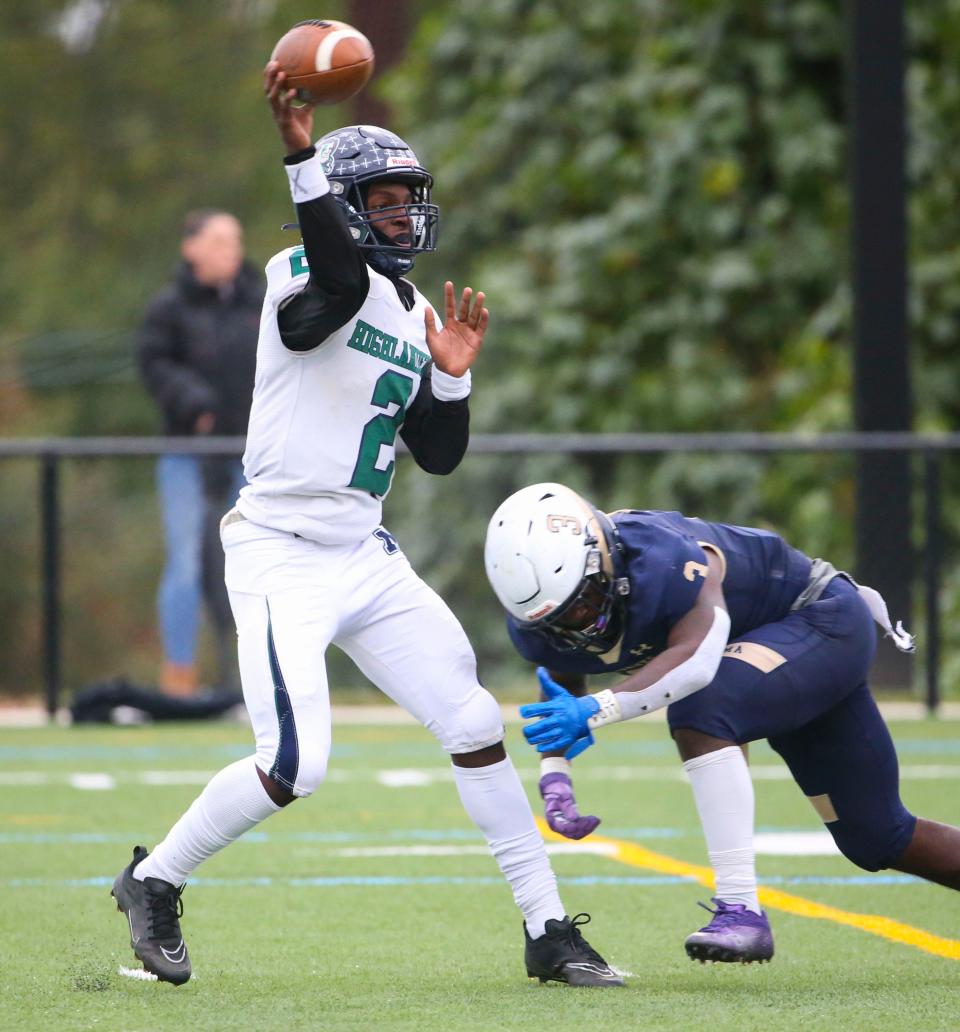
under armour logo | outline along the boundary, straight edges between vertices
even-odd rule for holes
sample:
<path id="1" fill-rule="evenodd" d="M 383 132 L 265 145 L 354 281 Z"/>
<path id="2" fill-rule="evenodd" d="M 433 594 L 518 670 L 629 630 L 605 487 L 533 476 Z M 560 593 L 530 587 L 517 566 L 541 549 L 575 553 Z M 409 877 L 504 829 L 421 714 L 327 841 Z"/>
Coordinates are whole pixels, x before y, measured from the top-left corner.
<path id="1" fill-rule="evenodd" d="M 400 550 L 398 543 L 391 533 L 381 527 L 373 531 L 373 536 L 380 540 L 386 553 L 390 555 L 394 554 Z"/>

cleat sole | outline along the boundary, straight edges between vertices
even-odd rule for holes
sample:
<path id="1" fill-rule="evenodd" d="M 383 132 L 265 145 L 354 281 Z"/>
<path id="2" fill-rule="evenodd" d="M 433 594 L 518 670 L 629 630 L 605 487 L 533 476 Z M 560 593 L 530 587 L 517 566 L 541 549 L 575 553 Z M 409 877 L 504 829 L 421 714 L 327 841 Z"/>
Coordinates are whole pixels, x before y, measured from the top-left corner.
<path id="1" fill-rule="evenodd" d="M 586 983 L 580 983 L 570 982 L 567 978 L 544 975 L 534 975 L 528 974 L 528 981 L 540 985 L 546 985 L 554 983 L 576 989 L 597 988 L 607 988 L 622 987 L 624 984 L 622 980 L 616 981 L 601 981 Z"/>
<path id="2" fill-rule="evenodd" d="M 737 963 L 743 965 L 755 963 L 769 963 L 772 957 L 746 957 L 734 950 L 712 945 L 694 943 L 686 946 L 686 951 L 691 960 L 698 960 L 702 963 Z"/>

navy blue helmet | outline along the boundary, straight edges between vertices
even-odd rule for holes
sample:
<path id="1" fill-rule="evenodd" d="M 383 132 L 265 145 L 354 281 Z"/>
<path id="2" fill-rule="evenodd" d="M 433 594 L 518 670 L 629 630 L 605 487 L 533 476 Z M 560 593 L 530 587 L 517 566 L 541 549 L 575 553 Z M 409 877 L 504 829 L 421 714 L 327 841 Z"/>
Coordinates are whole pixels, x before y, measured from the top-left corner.
<path id="1" fill-rule="evenodd" d="M 390 276 L 403 275 L 413 268 L 416 253 L 435 251 L 439 225 L 439 207 L 430 201 L 433 178 L 420 164 L 412 148 L 395 134 L 373 125 L 342 127 L 325 135 L 315 145 L 322 167 L 331 184 L 331 191 L 346 209 L 352 233 L 362 249 L 367 252 L 367 261 L 380 272 Z M 396 216 L 396 207 L 387 214 L 367 209 L 367 194 L 370 184 L 378 179 L 402 182 L 411 188 L 412 202 L 404 206 L 412 228 L 412 238 L 409 247 L 395 244 L 377 228 L 377 222 Z"/>

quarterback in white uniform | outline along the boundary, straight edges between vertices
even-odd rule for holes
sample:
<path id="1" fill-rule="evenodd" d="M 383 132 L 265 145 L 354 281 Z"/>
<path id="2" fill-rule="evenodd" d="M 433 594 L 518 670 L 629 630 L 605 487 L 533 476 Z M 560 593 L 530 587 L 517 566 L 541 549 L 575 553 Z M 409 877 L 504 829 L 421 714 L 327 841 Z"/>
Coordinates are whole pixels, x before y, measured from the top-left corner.
<path id="1" fill-rule="evenodd" d="M 445 321 L 438 329 L 432 308 L 404 276 L 418 252 L 434 250 L 439 211 L 430 201 L 432 178 L 402 139 L 376 126 L 347 126 L 311 144 L 312 110 L 297 106 L 276 63 L 264 72 L 265 91 L 287 152 L 285 163 L 303 243 L 271 258 L 259 337 L 256 380 L 244 462 L 248 485 L 222 523 L 227 585 L 237 626 L 243 691 L 256 738 L 256 753 L 219 772 L 151 854 L 140 846 L 114 883 L 113 895 L 128 918 L 134 952 L 161 980 L 184 983 L 192 973 L 178 918 L 181 888 L 199 863 L 289 803 L 316 790 L 325 777 L 331 739 L 329 695 L 323 656 L 335 642 L 379 688 L 422 722 L 451 756 L 460 799 L 488 843 L 524 916 L 525 966 L 530 977 L 592 987 L 624 984 L 566 914 L 527 797 L 504 749 L 500 707 L 478 681 L 474 653 L 459 623 L 443 601 L 415 574 L 393 537 L 380 525 L 382 500 L 391 486 L 398 432 L 420 466 L 432 473 L 450 473 L 462 459 L 468 441 L 470 368 L 480 349 L 488 320 L 483 295 L 445 285 Z"/>

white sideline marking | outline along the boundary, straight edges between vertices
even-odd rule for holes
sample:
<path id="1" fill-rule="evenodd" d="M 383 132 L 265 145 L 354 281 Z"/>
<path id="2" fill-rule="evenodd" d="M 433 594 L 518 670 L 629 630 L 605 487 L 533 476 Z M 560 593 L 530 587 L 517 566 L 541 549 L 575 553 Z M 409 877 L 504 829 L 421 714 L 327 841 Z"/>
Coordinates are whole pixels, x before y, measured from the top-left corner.
<path id="1" fill-rule="evenodd" d="M 377 771 L 376 780 L 384 786 L 394 788 L 429 786 L 439 780 L 448 780 L 452 776 L 447 770 L 415 769 L 389 769 Z"/>
<path id="2" fill-rule="evenodd" d="M 122 770 L 112 774 L 103 772 L 0 771 L 0 787 L 45 786 L 65 783 L 82 790 L 113 790 L 119 785 L 139 784 L 156 788 L 205 785 L 216 774 L 217 770 L 156 770 L 136 771 Z M 431 767 L 376 770 L 361 768 L 328 770 L 326 781 L 338 783 L 377 782 L 387 788 L 427 787 L 441 783 L 449 783 L 453 778 L 452 769 Z M 677 766 L 582 766 L 574 773 L 577 783 L 605 781 L 630 782 L 639 788 L 643 783 L 687 780 L 683 768 Z M 900 780 L 960 780 L 960 764 L 907 764 L 900 767 Z M 788 769 L 780 764 L 753 765 L 750 769 L 754 781 L 784 781 L 792 779 Z M 520 769 L 517 774 L 527 783 L 536 783 L 540 775 L 536 769 Z"/>
<path id="3" fill-rule="evenodd" d="M 551 854 L 577 854 L 582 853 L 598 855 L 609 855 L 613 852 L 605 842 L 577 841 L 560 843 L 545 843 L 546 851 Z"/>
<path id="4" fill-rule="evenodd" d="M 137 969 L 120 966 L 117 973 L 125 977 L 137 980 L 150 981 L 158 981 L 158 977 L 154 974 L 143 969 Z"/>
<path id="5" fill-rule="evenodd" d="M 142 784 L 156 787 L 206 785 L 216 774 L 217 770 L 148 770 L 134 774 L 134 780 Z M 341 783 L 353 780 L 349 772 L 341 769 L 327 770 L 325 781 Z"/>
<path id="6" fill-rule="evenodd" d="M 164 770 L 149 770 L 138 773 L 137 778 L 142 784 L 157 786 L 171 786 L 205 784 L 212 778 L 215 772 L 211 771 Z"/>
<path id="7" fill-rule="evenodd" d="M 116 788 L 116 781 L 114 777 L 106 773 L 78 773 L 69 775 L 69 784 L 76 789 L 97 791 L 112 790 Z"/>
<path id="8" fill-rule="evenodd" d="M 932 765 L 903 765 L 900 769 L 901 778 L 916 780 L 928 780 L 947 779 L 960 776 L 960 766 L 952 765 Z"/>
<path id="9" fill-rule="evenodd" d="M 808 832 L 777 832 L 757 833 L 754 838 L 754 847 L 757 854 L 776 856 L 837 856 L 841 855 L 830 833 L 826 831 L 810 831 Z"/>
<path id="10" fill-rule="evenodd" d="M 42 772 L 0 772 L 0 787 L 7 786 L 40 785 L 44 785 L 48 783 L 50 779 L 46 773 Z"/>
<path id="11" fill-rule="evenodd" d="M 470 855 L 490 856 L 489 847 L 482 845 L 413 845 L 409 846 L 350 847 L 331 850 L 330 855 L 341 857 L 370 858 L 411 856 L 424 857 L 448 857 Z M 546 851 L 550 854 L 581 854 L 610 855 L 616 850 L 605 843 L 593 843 L 589 842 L 571 843 L 546 843 Z"/>
<path id="12" fill-rule="evenodd" d="M 612 780 L 617 781 L 657 781 L 686 780 L 686 774 L 679 765 L 675 767 L 634 766 L 594 767 L 584 765 L 574 771 L 574 781 Z M 946 780 L 960 778 L 960 764 L 900 764 L 900 778 L 907 780 Z M 749 768 L 753 781 L 788 781 L 793 779 L 789 770 L 784 764 L 751 764 Z M 521 771 L 520 778 L 540 776 Z"/>
<path id="13" fill-rule="evenodd" d="M 384 704 L 337 704 L 331 707 L 334 726 L 357 725 L 365 726 L 391 724 L 415 726 L 418 722 L 399 706 Z M 0 705 L 0 727 L 49 727 L 49 717 L 45 708 L 35 702 L 17 706 Z M 878 706 L 885 720 L 916 721 L 927 719 L 926 705 L 918 701 L 881 701 Z M 960 702 L 954 700 L 942 703 L 936 712 L 941 720 L 960 720 Z M 505 724 L 522 724 L 517 705 L 501 704 L 501 711 Z M 643 718 L 645 723 L 664 723 L 666 718 L 666 710 L 662 709 Z M 62 725 L 69 725 L 71 721 L 69 709 L 58 709 L 57 718 Z M 530 701 L 536 693 L 534 688 Z"/>
<path id="14" fill-rule="evenodd" d="M 332 855 L 342 857 L 365 858 L 412 856 L 424 857 L 429 856 L 441 857 L 469 855 L 489 855 L 489 849 L 485 846 L 441 846 L 416 845 L 412 846 L 352 847 L 338 849 L 331 851 Z"/>

